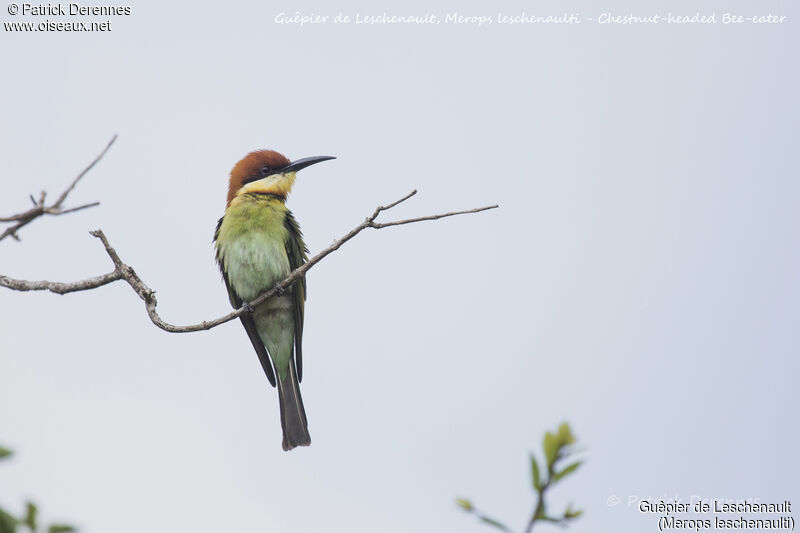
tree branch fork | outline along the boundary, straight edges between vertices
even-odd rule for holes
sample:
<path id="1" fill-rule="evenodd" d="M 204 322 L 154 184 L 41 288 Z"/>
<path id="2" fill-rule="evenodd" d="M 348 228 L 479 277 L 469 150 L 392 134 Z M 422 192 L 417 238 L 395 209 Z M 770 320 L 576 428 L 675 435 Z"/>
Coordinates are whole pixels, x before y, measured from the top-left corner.
<path id="1" fill-rule="evenodd" d="M 52 204 L 47 205 L 45 201 L 47 196 L 45 190 L 40 193 L 38 200 L 31 195 L 30 199 L 33 204 L 32 208 L 18 214 L 7 217 L 0 217 L 0 223 L 14 223 L 3 231 L 0 235 L 0 241 L 10 236 L 17 241 L 21 240 L 17 233 L 20 229 L 39 217 L 46 215 L 56 216 L 71 213 L 100 205 L 99 202 L 93 202 L 70 208 L 62 207 L 63 203 L 78 183 L 105 155 L 117 139 L 117 135 L 114 135 L 100 154 L 84 169 L 56 199 Z"/>
<path id="2" fill-rule="evenodd" d="M 379 206 L 364 221 L 290 273 L 282 280 L 247 304 L 219 318 L 182 326 L 169 323 L 162 319 L 157 311 L 156 291 L 152 289 L 142 280 L 131 266 L 124 263 L 101 229 L 89 233 L 100 241 L 114 266 L 112 272 L 73 282 L 39 281 L 19 280 L 0 274 L 0 286 L 19 291 L 49 291 L 61 295 L 69 293 L 95 289 L 117 281 L 125 281 L 143 301 L 148 315 L 153 324 L 165 331 L 173 333 L 187 333 L 208 330 L 233 320 L 253 309 L 266 300 L 284 291 L 301 278 L 315 265 L 366 229 L 379 229 L 461 215 L 472 214 L 497 208 L 496 204 L 472 209 L 386 222 L 377 222 L 379 215 L 410 199 L 418 192 L 414 190 L 402 198 L 384 206 Z M 68 209 L 62 209 L 61 205 L 78 182 L 105 154 L 116 139 L 116 134 L 101 153 L 49 207 L 45 205 L 45 192 L 41 194 L 39 201 L 34 201 L 34 207 L 23 213 L 10 217 L 0 218 L 0 222 L 15 222 L 0 235 L 0 240 L 10 235 L 19 241 L 15 231 L 44 214 L 60 215 L 99 205 L 95 202 Z"/>

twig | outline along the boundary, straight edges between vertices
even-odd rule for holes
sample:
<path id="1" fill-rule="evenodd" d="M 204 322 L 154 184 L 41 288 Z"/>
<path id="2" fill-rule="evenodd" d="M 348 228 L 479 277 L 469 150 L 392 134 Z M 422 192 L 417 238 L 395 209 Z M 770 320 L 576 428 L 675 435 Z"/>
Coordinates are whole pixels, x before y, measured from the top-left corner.
<path id="1" fill-rule="evenodd" d="M 473 209 L 383 223 L 375 221 L 382 212 L 391 209 L 415 195 L 415 190 L 402 198 L 386 206 L 378 206 L 370 216 L 344 236 L 294 270 L 281 281 L 267 291 L 262 293 L 247 305 L 216 319 L 185 326 L 177 326 L 164 321 L 156 311 L 157 303 L 154 290 L 148 287 L 135 272 L 133 268 L 123 262 L 102 231 L 98 230 L 89 233 L 100 240 L 114 265 L 114 270 L 107 274 L 70 283 L 17 280 L 0 274 L 0 285 L 18 291 L 49 291 L 60 294 L 94 289 L 119 280 L 125 280 L 144 302 L 150 320 L 158 327 L 168 332 L 177 333 L 186 333 L 207 330 L 235 319 L 288 287 L 306 274 L 308 270 L 367 228 L 381 229 L 387 227 L 424 221 L 459 215 L 476 213 L 499 207 L 495 205 Z"/>
<path id="2" fill-rule="evenodd" d="M 524 532 L 531 533 L 536 522 L 549 522 L 556 525 L 565 526 L 582 515 L 582 511 L 574 510 L 570 503 L 562 515 L 556 516 L 546 512 L 545 495 L 548 489 L 565 477 L 575 472 L 581 465 L 583 461 L 576 461 L 560 470 L 556 470 L 556 464 L 573 453 L 572 446 L 576 440 L 568 424 L 564 422 L 558 428 L 557 432 L 546 432 L 543 441 L 543 448 L 546 467 L 546 474 L 543 479 L 538 462 L 534 454 L 530 454 L 530 460 L 532 483 L 537 499 L 533 513 Z M 510 532 L 511 530 L 501 522 L 486 515 L 477 509 L 469 499 L 463 498 L 457 498 L 456 503 L 463 510 L 474 515 L 484 523 L 502 531 Z"/>
<path id="3" fill-rule="evenodd" d="M 536 489 L 537 495 L 537 502 L 526 528 L 525 533 L 531 533 L 536 522 L 542 520 L 547 520 L 545 513 L 545 495 L 550 486 L 553 474 L 553 467 L 552 465 L 548 467 L 548 477 L 540 487 Z M 557 524 L 562 525 L 567 524 L 567 519 L 563 518 L 549 520 Z"/>
<path id="4" fill-rule="evenodd" d="M 63 203 L 78 183 L 104 156 L 113 144 L 117 138 L 115 134 L 103 150 L 71 183 L 57 198 L 55 202 L 48 206 L 45 204 L 46 192 L 42 191 L 38 201 L 31 194 L 30 198 L 34 206 L 27 211 L 8 217 L 0 217 L 0 223 L 16 222 L 4 230 L 0 236 L 0 241 L 9 236 L 18 241 L 20 240 L 17 233 L 20 229 L 42 215 L 52 215 L 57 216 L 85 209 L 99 205 L 99 202 L 94 202 L 76 207 L 65 209 L 61 207 Z"/>

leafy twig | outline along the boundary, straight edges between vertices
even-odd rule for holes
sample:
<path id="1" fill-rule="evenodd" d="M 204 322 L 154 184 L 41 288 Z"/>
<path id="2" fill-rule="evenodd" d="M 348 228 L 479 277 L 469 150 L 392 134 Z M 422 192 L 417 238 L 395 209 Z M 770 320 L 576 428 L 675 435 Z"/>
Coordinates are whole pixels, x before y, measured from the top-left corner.
<path id="1" fill-rule="evenodd" d="M 556 433 L 546 432 L 543 441 L 543 448 L 546 468 L 543 474 L 534 455 L 530 454 L 530 460 L 532 483 L 537 498 L 533 513 L 524 532 L 531 533 L 536 522 L 548 522 L 564 526 L 581 515 L 581 511 L 572 509 L 572 504 L 568 505 L 565 511 L 559 516 L 550 516 L 546 510 L 545 494 L 553 485 L 578 469 L 583 461 L 576 461 L 561 469 L 556 468 L 559 463 L 571 455 L 571 445 L 575 443 L 575 439 L 567 422 L 561 424 Z M 482 522 L 504 531 L 511 532 L 509 528 L 500 522 L 485 515 L 476 509 L 470 500 L 460 498 L 455 501 L 462 509 L 477 516 Z"/>
<path id="2" fill-rule="evenodd" d="M 28 501 L 25 508 L 25 515 L 21 518 L 17 518 L 0 507 L 0 533 L 17 533 L 19 525 L 25 527 L 32 533 L 36 533 L 40 531 L 39 510 L 37 505 Z M 46 533 L 70 533 L 76 531 L 73 526 L 65 524 L 53 523 L 46 527 Z M 6 448 L 0 447 L 0 459 L 11 457 L 12 452 Z"/>

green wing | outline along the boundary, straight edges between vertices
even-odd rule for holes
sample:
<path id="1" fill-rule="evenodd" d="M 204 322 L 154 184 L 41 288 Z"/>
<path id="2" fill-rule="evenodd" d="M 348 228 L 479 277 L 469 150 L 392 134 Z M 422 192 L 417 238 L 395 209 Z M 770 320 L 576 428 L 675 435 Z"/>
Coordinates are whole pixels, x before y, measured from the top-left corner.
<path id="1" fill-rule="evenodd" d="M 260 362 L 268 380 L 274 388 L 276 385 L 276 379 L 267 350 L 259 336 L 253 318 L 251 314 L 245 313 L 239 317 L 258 356 Z M 242 304 L 242 299 L 238 296 L 229 283 L 222 261 L 217 256 L 217 262 L 221 272 L 224 283 L 228 292 L 231 305 L 236 309 L 240 308 Z M 222 220 L 220 219 L 216 228 L 213 241 L 217 240 Z"/>
<path id="2" fill-rule="evenodd" d="M 304 317 L 304 305 L 306 294 L 306 279 L 303 277 L 293 284 L 295 336 L 295 361 L 297 369 L 298 381 L 302 381 L 302 337 Z M 287 212 L 284 223 L 288 233 L 285 246 L 291 270 L 295 270 L 308 260 L 308 250 L 304 244 L 301 231 L 291 212 Z"/>

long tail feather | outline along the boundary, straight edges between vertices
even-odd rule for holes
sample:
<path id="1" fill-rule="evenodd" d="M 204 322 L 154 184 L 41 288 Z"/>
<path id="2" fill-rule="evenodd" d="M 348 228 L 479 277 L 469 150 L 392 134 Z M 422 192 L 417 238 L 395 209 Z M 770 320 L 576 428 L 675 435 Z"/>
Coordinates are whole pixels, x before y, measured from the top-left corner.
<path id="1" fill-rule="evenodd" d="M 278 378 L 278 387 L 280 404 L 281 422 L 283 433 L 283 449 L 287 451 L 299 446 L 308 446 L 311 442 L 310 435 L 308 431 L 306 416 L 300 392 L 298 379 L 294 361 L 290 359 L 289 370 L 284 378 Z"/>

